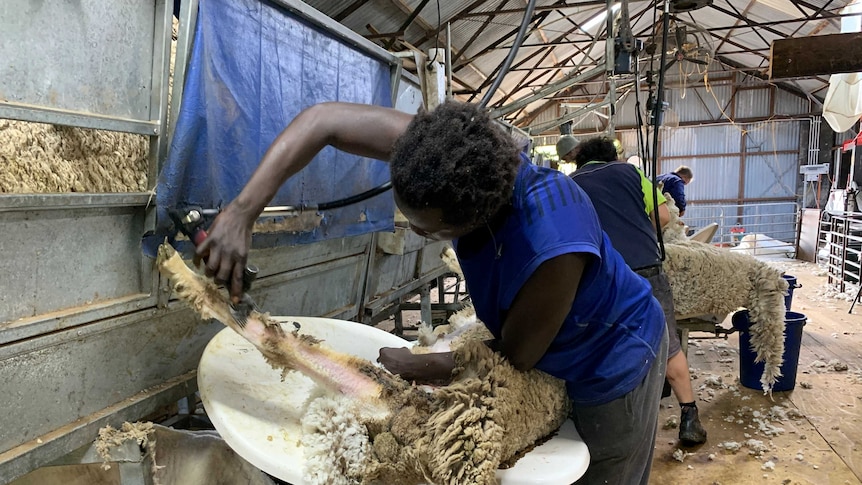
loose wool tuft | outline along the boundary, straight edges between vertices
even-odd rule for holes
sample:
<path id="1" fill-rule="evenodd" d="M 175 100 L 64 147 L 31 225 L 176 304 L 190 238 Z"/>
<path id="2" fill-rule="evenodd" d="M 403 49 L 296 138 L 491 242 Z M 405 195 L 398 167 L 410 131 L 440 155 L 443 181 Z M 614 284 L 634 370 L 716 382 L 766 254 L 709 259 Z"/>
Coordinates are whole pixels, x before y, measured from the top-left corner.
<path id="1" fill-rule="evenodd" d="M 361 483 L 363 473 L 369 461 L 370 445 L 365 427 L 362 423 L 355 406 L 348 400 L 340 396 L 323 396 L 312 401 L 301 421 L 303 433 L 301 441 L 306 459 L 303 480 L 307 485 L 349 485 Z"/>

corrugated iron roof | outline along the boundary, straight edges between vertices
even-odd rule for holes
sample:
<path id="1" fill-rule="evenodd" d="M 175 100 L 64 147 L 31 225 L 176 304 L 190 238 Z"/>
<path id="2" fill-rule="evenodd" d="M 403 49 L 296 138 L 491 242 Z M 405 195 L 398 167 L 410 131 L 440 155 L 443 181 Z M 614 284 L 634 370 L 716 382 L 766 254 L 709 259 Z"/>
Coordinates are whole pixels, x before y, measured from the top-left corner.
<path id="1" fill-rule="evenodd" d="M 463 100 L 480 100 L 496 77 L 511 48 L 525 13 L 528 0 L 307 0 L 308 4 L 357 32 L 392 50 L 416 49 L 425 52 L 436 46 L 445 48 L 447 24 L 450 28 L 453 54 L 453 91 Z M 770 45 L 775 39 L 840 33 L 840 21 L 835 17 L 849 0 L 713 0 L 712 4 L 693 11 L 671 14 L 672 18 L 692 24 L 703 30 L 715 51 L 710 65 L 711 75 L 720 76 L 722 71 L 742 71 L 765 79 L 769 67 Z M 586 30 L 583 26 L 595 17 L 604 17 L 606 2 L 599 0 L 568 1 L 564 0 L 537 0 L 529 30 L 510 69 L 491 99 L 489 106 L 496 107 L 524 98 L 547 84 L 562 80 L 568 74 L 585 71 L 604 64 L 606 22 L 601 18 Z M 586 81 L 534 101 L 505 117 L 517 126 L 526 126 L 541 112 L 549 109 L 556 113 L 561 98 L 594 95 L 597 90 L 595 84 Z M 632 33 L 647 44 L 654 41 L 655 26 L 659 19 L 664 2 L 629 1 L 627 5 Z M 811 95 L 822 100 L 828 81 L 826 75 L 777 84 L 802 96 Z M 599 75 L 594 81 L 599 82 L 599 92 L 607 89 L 607 76 Z"/>

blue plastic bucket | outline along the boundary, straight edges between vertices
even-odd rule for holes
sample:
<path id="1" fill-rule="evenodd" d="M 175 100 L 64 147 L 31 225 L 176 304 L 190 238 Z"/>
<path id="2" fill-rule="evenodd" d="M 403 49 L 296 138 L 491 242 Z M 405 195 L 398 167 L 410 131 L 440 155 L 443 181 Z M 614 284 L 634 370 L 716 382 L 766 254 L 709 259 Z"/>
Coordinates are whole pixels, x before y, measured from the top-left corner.
<path id="1" fill-rule="evenodd" d="M 782 376 L 778 378 L 773 387 L 773 391 L 785 391 L 792 390 L 795 385 L 803 328 L 807 321 L 807 317 L 803 314 L 795 312 L 787 311 L 785 317 L 784 347 L 783 362 L 780 368 Z M 763 362 L 755 363 L 756 353 L 751 349 L 749 328 L 750 324 L 748 310 L 743 310 L 733 314 L 732 319 L 733 327 L 739 331 L 740 381 L 743 386 L 753 389 L 763 390 L 760 380 L 765 366 Z"/>
<path id="2" fill-rule="evenodd" d="M 792 302 L 794 289 L 799 288 L 803 285 L 797 284 L 797 280 L 795 276 L 789 275 L 783 275 L 783 277 L 788 283 L 788 288 L 787 292 L 784 297 L 786 311 L 791 311 Z"/>

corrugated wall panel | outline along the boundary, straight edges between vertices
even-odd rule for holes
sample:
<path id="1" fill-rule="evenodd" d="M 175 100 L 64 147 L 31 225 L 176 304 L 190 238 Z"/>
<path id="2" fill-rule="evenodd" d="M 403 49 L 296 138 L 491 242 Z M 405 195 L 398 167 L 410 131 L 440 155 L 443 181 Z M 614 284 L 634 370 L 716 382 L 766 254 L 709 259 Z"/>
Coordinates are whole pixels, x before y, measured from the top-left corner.
<path id="1" fill-rule="evenodd" d="M 620 140 L 625 151 L 625 155 L 624 156 L 626 159 L 632 156 L 637 155 L 638 151 L 637 131 L 634 130 L 616 131 L 616 138 Z"/>
<path id="2" fill-rule="evenodd" d="M 746 151 L 751 152 L 760 152 L 776 150 L 800 150 L 800 126 L 804 121 L 773 121 L 742 125 L 746 132 Z"/>
<path id="3" fill-rule="evenodd" d="M 730 108 L 730 104 L 733 91 L 733 85 L 728 81 L 721 81 L 716 84 L 709 84 L 707 104 L 712 103 L 711 110 L 714 119 L 719 120 L 724 119 L 728 119 Z"/>
<path id="4" fill-rule="evenodd" d="M 811 102 L 791 93 L 781 90 L 776 90 L 775 93 L 776 100 L 775 105 L 775 115 L 807 115 L 811 113 Z"/>
<path id="5" fill-rule="evenodd" d="M 668 109 L 673 112 L 667 116 L 665 123 L 669 123 L 674 114 L 678 123 L 684 123 L 708 120 L 712 119 L 712 114 L 708 106 L 698 96 L 702 94 L 698 91 L 704 91 L 704 88 L 688 87 L 681 87 L 677 88 L 668 89 L 666 99 L 668 103 Z"/>
<path id="6" fill-rule="evenodd" d="M 580 132 L 589 134 L 591 133 L 600 134 L 606 132 L 605 127 L 606 120 L 593 112 L 592 112 L 574 120 L 573 131 L 576 133 Z"/>
<path id="7" fill-rule="evenodd" d="M 685 187 L 686 199 L 690 201 L 705 200 L 733 199 L 737 198 L 739 189 L 739 157 L 733 156 L 702 157 L 694 159 L 674 159 L 661 161 L 661 173 L 671 172 L 681 165 L 685 165 L 691 168 L 694 178 L 692 182 Z"/>
<path id="8" fill-rule="evenodd" d="M 776 155 L 772 154 L 754 155 L 750 154 L 746 157 L 744 198 L 794 197 L 796 193 L 796 185 L 798 180 L 797 167 L 797 161 L 795 155 L 780 154 Z"/>
<path id="9" fill-rule="evenodd" d="M 723 119 L 722 110 L 729 111 L 728 104 L 731 94 L 731 85 L 725 84 L 709 84 L 709 91 L 706 86 L 693 86 L 669 90 L 668 99 L 670 109 L 676 113 L 680 122 L 715 121 Z"/>
<path id="10" fill-rule="evenodd" d="M 559 118 L 560 114 L 559 112 L 560 108 L 556 106 L 553 106 L 539 113 L 531 124 L 532 125 L 539 125 Z"/>
<path id="11" fill-rule="evenodd" d="M 634 90 L 623 99 L 621 103 L 617 103 L 615 110 L 615 114 L 614 121 L 617 126 L 635 126 L 637 121 L 636 114 L 636 103 L 637 101 Z M 646 103 L 647 92 L 641 91 L 638 95 L 640 98 L 642 108 Z"/>
<path id="12" fill-rule="evenodd" d="M 738 153 L 740 149 L 739 128 L 732 125 L 708 125 L 700 126 L 679 127 L 671 130 L 662 135 L 660 157 L 673 156 L 682 156 L 694 154 L 702 155 L 707 154 Z"/>
<path id="13" fill-rule="evenodd" d="M 736 94 L 735 103 L 735 118 L 764 118 L 770 116 L 771 104 L 771 88 L 766 88 L 746 89 L 738 90 Z"/>
<path id="14" fill-rule="evenodd" d="M 731 87 L 728 81 L 720 81 L 709 84 L 709 90 L 699 79 L 697 83 L 691 82 L 684 88 L 677 82 L 672 83 L 666 90 L 665 100 L 679 122 L 716 121 L 722 119 L 721 110 L 727 106 L 731 93 Z M 617 114 L 616 123 L 622 126 L 632 126 L 635 122 L 635 105 L 636 101 L 634 91 L 627 95 L 622 103 L 618 103 L 616 109 Z M 642 109 L 645 109 L 648 94 L 644 89 L 639 93 Z"/>

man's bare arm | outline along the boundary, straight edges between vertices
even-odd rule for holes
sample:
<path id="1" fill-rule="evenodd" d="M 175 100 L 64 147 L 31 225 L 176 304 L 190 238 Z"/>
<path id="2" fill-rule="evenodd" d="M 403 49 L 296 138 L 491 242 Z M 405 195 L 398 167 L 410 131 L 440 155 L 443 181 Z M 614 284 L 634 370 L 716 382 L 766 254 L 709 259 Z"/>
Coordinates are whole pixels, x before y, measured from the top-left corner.
<path id="1" fill-rule="evenodd" d="M 206 260 L 206 274 L 229 284 L 232 299 L 236 302 L 241 298 L 242 277 L 251 243 L 252 229 L 254 222 L 285 181 L 306 166 L 320 150 L 329 145 L 350 153 L 385 160 L 389 159 L 394 143 L 406 129 L 414 116 L 394 109 L 347 103 L 323 103 L 304 110 L 273 141 L 254 173 L 241 192 L 216 219 L 210 228 L 208 237 L 196 250 L 196 260 Z"/>
<path id="2" fill-rule="evenodd" d="M 532 369 L 545 353 L 558 333 L 566 317 L 571 310 L 584 270 L 590 259 L 590 255 L 578 253 L 570 253 L 555 257 L 543 263 L 526 282 L 519 292 L 505 318 L 499 349 L 518 370 L 527 370 Z"/>

